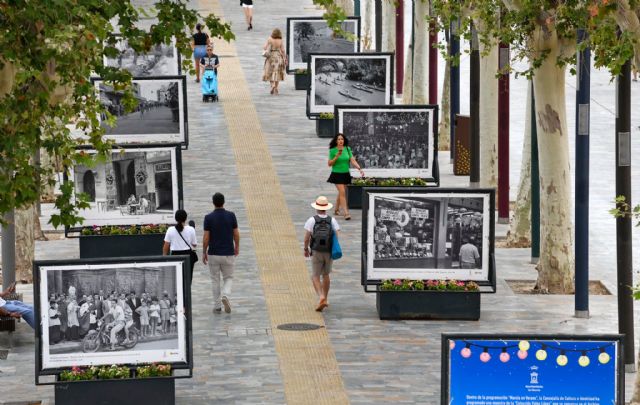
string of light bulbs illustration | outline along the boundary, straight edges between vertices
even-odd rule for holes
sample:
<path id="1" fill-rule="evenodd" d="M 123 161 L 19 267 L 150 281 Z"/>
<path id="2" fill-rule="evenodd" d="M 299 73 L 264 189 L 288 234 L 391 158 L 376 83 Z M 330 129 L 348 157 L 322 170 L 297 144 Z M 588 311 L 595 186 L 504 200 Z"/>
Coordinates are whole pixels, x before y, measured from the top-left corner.
<path id="1" fill-rule="evenodd" d="M 540 361 L 545 361 L 548 357 L 548 351 L 552 350 L 560 353 L 556 358 L 556 363 L 560 366 L 566 366 L 569 361 L 567 354 L 569 352 L 575 352 L 581 354 L 578 360 L 578 364 L 583 367 L 590 366 L 591 360 L 587 353 L 594 352 L 599 352 L 598 357 L 598 361 L 602 364 L 606 364 L 611 360 L 611 356 L 605 351 L 615 343 L 609 343 L 588 349 L 571 349 L 554 347 L 552 342 L 530 342 L 522 339 L 518 344 L 514 344 L 501 346 L 487 346 L 463 340 L 465 347 L 460 350 L 460 355 L 464 358 L 470 358 L 472 355 L 471 347 L 476 347 L 482 350 L 479 357 L 482 362 L 489 362 L 492 357 L 489 351 L 500 351 L 499 360 L 505 364 L 512 358 L 507 349 L 512 349 L 517 348 L 517 357 L 521 360 L 526 359 L 533 344 L 540 345 L 535 354 L 536 359 Z M 456 346 L 456 342 L 450 339 L 449 344 L 451 352 Z"/>

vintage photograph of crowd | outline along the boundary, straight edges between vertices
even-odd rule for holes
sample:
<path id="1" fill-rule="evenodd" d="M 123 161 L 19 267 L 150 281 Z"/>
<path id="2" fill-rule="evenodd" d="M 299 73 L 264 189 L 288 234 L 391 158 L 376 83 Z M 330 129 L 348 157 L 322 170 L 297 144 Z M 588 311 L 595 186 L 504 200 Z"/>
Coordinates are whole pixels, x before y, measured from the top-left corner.
<path id="1" fill-rule="evenodd" d="M 370 177 L 417 177 L 426 178 L 432 176 L 430 166 L 434 156 L 433 147 L 433 110 L 429 108 L 396 108 L 362 107 L 349 107 L 335 106 L 336 114 L 338 121 L 338 131 L 348 136 L 350 146 L 359 163 Z M 356 171 L 352 175 L 357 176 Z"/>
<path id="2" fill-rule="evenodd" d="M 354 53 L 359 51 L 360 17 L 349 17 L 339 24 L 342 30 L 353 35 L 351 38 L 337 34 L 329 27 L 326 21 L 322 17 L 310 18 L 287 18 L 287 49 L 289 57 L 289 62 L 288 71 L 291 72 L 297 69 L 307 69 L 309 57 L 310 53 Z"/>
<path id="3" fill-rule="evenodd" d="M 157 44 L 152 46 L 150 52 L 136 52 L 129 44 L 127 40 L 120 39 L 114 46 L 118 51 L 118 56 L 113 58 L 104 57 L 104 65 L 108 67 L 113 67 L 129 71 L 134 78 L 156 76 L 175 76 L 181 74 L 180 61 L 180 56 L 174 43 L 168 44 Z"/>
<path id="4" fill-rule="evenodd" d="M 96 88 L 99 93 L 100 103 L 116 121 L 115 126 L 111 126 L 106 122 L 107 114 L 103 113 L 100 118 L 101 124 L 105 129 L 105 137 L 112 139 L 118 144 L 143 144 L 182 143 L 186 142 L 186 113 L 185 108 L 186 90 L 184 77 L 176 78 L 148 79 L 133 80 L 132 85 L 133 94 L 137 101 L 137 106 L 131 111 L 126 111 L 123 102 L 123 92 L 114 88 L 100 80 L 95 81 Z"/>
<path id="5" fill-rule="evenodd" d="M 174 221 L 173 214 L 178 208 L 178 169 L 176 163 L 176 148 L 166 148 L 148 148 L 120 150 L 114 150 L 109 161 L 90 167 L 79 165 L 74 167 L 71 172 L 76 194 L 83 193 L 87 195 L 90 207 L 79 212 L 84 219 L 83 226 L 121 225 L 170 223 Z"/>
<path id="6" fill-rule="evenodd" d="M 367 54 L 319 55 L 311 54 L 310 59 L 311 73 L 311 85 L 308 98 L 310 114 L 334 113 L 334 105 L 383 105 L 392 103 L 393 78 L 391 59 L 391 54 Z"/>
<path id="7" fill-rule="evenodd" d="M 44 266 L 40 267 L 40 307 L 43 368 L 143 362 L 186 362 L 186 334 L 182 271 L 182 262 L 163 262 Z"/>
<path id="8" fill-rule="evenodd" d="M 367 274 L 370 279 L 400 278 L 419 279 L 452 279 L 482 281 L 488 279 L 488 255 L 490 232 L 489 202 L 490 194 L 418 192 L 404 193 L 379 193 L 373 191 L 368 193 L 367 224 Z"/>

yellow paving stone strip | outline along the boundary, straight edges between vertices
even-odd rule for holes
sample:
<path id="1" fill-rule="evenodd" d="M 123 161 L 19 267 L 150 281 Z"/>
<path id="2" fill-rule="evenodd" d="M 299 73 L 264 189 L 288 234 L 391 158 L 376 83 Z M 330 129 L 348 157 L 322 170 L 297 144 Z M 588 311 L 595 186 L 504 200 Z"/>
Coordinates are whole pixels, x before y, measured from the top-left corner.
<path id="1" fill-rule="evenodd" d="M 305 262 L 278 178 L 260 124 L 234 45 L 216 40 L 216 52 L 224 57 L 224 75 L 219 84 L 223 108 L 231 140 L 241 190 L 243 195 L 271 324 L 287 401 L 290 404 L 349 404 L 337 361 L 322 316 L 314 310 L 317 298 L 310 281 Z M 301 322 L 318 324 L 324 327 L 314 331 L 282 331 L 276 328 L 280 324 Z M 200 1 L 200 6 L 222 17 L 222 11 L 217 0 Z"/>

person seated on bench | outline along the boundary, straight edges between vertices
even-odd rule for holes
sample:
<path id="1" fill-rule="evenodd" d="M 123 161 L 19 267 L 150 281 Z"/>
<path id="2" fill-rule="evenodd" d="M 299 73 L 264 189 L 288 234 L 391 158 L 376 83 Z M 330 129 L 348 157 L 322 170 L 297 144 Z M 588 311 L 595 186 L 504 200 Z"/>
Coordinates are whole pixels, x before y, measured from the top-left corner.
<path id="1" fill-rule="evenodd" d="M 15 293 L 15 281 L 6 290 L 0 294 L 0 316 L 7 316 L 15 318 L 23 318 L 31 327 L 35 329 L 35 315 L 33 306 L 29 305 L 17 300 L 4 301 L 8 296 Z"/>

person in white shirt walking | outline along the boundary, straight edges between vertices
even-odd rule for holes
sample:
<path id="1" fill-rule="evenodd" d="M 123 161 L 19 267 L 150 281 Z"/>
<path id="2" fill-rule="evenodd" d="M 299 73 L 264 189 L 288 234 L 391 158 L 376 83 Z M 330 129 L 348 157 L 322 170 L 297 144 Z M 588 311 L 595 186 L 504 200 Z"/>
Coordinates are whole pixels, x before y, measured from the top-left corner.
<path id="1" fill-rule="evenodd" d="M 187 255 L 192 256 L 190 272 L 191 276 L 190 281 L 193 277 L 193 270 L 197 256 L 190 254 L 197 246 L 197 242 L 195 230 L 192 226 L 186 224 L 187 218 L 186 210 L 178 209 L 175 214 L 176 225 L 169 228 L 168 229 L 165 235 L 163 249 L 163 255 Z"/>
<path id="2" fill-rule="evenodd" d="M 304 226 L 305 231 L 304 242 L 304 257 L 312 257 L 312 282 L 319 299 L 315 310 L 321 312 L 328 306 L 328 295 L 330 287 L 330 276 L 333 261 L 331 256 L 333 232 L 339 232 L 340 228 L 338 222 L 333 218 L 327 215 L 327 211 L 334 207 L 325 196 L 319 196 L 311 206 L 316 209 L 316 215 L 310 217 L 306 222 Z"/>

